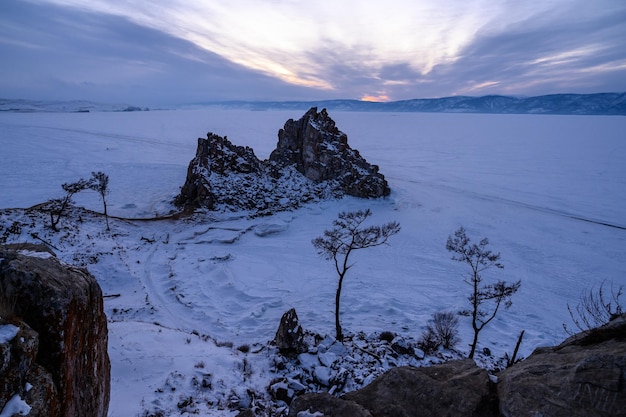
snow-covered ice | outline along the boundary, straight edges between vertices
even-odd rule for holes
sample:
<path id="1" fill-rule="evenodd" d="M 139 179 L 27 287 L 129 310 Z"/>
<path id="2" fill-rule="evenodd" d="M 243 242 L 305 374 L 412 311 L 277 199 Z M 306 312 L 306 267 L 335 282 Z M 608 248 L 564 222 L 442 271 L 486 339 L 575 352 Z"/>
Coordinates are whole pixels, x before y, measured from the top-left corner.
<path id="1" fill-rule="evenodd" d="M 342 325 L 352 335 L 389 331 L 405 337 L 418 338 L 434 311 L 466 309 L 468 286 L 464 283 L 465 265 L 452 261 L 445 248 L 446 238 L 462 225 L 473 239 L 488 237 L 493 250 L 501 252 L 504 270 L 486 271 L 485 280 L 523 281 L 510 309 L 502 311 L 481 333 L 479 348 L 488 347 L 496 358 L 513 349 L 520 330 L 526 331 L 519 354 L 526 356 L 539 346 L 559 343 L 566 335 L 561 324 L 571 323 L 566 303 L 575 305 L 581 292 L 604 280 L 626 286 L 626 121 L 624 117 L 330 112 L 339 129 L 347 133 L 349 144 L 384 173 L 393 192 L 389 198 L 377 200 L 346 198 L 252 219 L 233 213 L 209 215 L 192 219 L 149 221 L 112 219 L 110 234 L 100 219 L 87 217 L 56 234 L 38 225 L 32 226 L 40 238 L 51 241 L 64 262 L 84 264 L 98 280 L 106 295 L 105 306 L 109 321 L 109 350 L 112 362 L 111 417 L 137 415 L 144 410 L 171 407 L 184 413 L 189 395 L 206 399 L 199 411 L 212 415 L 235 415 L 236 411 L 218 410 L 225 404 L 253 402 L 245 387 L 262 393 L 275 376 L 265 342 L 273 339 L 282 313 L 295 306 L 303 327 L 323 335 L 333 334 L 336 275 L 333 265 L 318 256 L 310 241 L 329 228 L 339 212 L 370 208 L 372 225 L 397 220 L 403 229 L 384 246 L 356 252 L 342 292 Z M 288 118 L 300 118 L 298 112 L 199 109 L 124 113 L 0 113 L 0 208 L 28 207 L 63 194 L 60 184 L 88 177 L 93 170 L 110 174 L 109 214 L 136 219 L 165 214 L 172 210 L 171 201 L 185 180 L 188 161 L 194 156 L 198 138 L 210 131 L 228 137 L 234 144 L 252 146 L 259 158 L 267 158 L 277 143 L 277 132 Z M 468 317 L 461 317 L 459 350 L 466 353 L 472 336 Z M 77 204 L 99 212 L 102 206 L 97 194 L 87 192 L 76 197 Z M 18 220 L 32 223 L 14 212 L 0 212 L 0 225 Z M 320 379 L 331 377 L 328 365 L 310 365 Z M 8 241 L 32 240 L 27 226 L 19 236 L 9 235 Z M 332 363 L 334 358 L 325 352 L 317 360 Z"/>

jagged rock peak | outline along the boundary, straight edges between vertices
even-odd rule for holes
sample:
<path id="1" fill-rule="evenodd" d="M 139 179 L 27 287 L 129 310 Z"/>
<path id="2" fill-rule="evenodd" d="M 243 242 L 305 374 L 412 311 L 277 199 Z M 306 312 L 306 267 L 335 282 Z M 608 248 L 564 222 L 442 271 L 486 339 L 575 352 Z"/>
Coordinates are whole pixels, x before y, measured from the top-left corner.
<path id="1" fill-rule="evenodd" d="M 277 148 L 270 154 L 270 160 L 280 166 L 294 165 L 298 171 L 311 180 L 318 181 L 336 180 L 346 194 L 364 198 L 374 198 L 389 195 L 390 189 L 383 175 L 378 172 L 378 166 L 369 164 L 357 151 L 350 148 L 346 134 L 340 131 L 325 109 L 319 112 L 314 106 L 300 119 L 295 122 L 292 118 L 286 122 L 283 129 L 279 130 Z"/>

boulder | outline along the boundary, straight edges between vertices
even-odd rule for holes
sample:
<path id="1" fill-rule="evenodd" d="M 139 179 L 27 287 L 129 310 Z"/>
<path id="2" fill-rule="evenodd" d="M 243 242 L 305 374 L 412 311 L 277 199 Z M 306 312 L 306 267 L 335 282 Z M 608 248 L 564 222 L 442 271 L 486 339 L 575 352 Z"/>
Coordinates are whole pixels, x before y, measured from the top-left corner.
<path id="1" fill-rule="evenodd" d="M 83 269 L 65 265 L 47 252 L 29 250 L 23 254 L 13 249 L 0 248 L 0 293 L 12 303 L 12 313 L 30 326 L 39 335 L 36 362 L 52 378 L 60 403 L 60 416 L 86 416 L 103 417 L 107 415 L 110 391 L 110 364 L 107 350 L 108 336 L 101 289 L 93 276 Z"/>
<path id="2" fill-rule="evenodd" d="M 288 416 L 293 417 L 313 416 L 318 417 L 372 417 L 371 413 L 367 411 L 364 407 L 352 401 L 337 398 L 327 393 L 310 393 L 297 397 L 291 405 Z"/>
<path id="3" fill-rule="evenodd" d="M 525 360 L 502 372 L 499 377 L 498 390 L 501 414 L 505 416 L 523 417 L 528 416 L 575 417 L 626 416 L 626 314 L 602 327 L 575 335 L 558 346 L 537 349 Z"/>
<path id="4" fill-rule="evenodd" d="M 349 195 L 365 198 L 372 198 L 390 195 L 390 189 L 383 175 L 379 173 L 377 165 L 371 165 L 360 155 L 358 151 L 350 148 L 346 134 L 340 131 L 325 109 L 320 112 L 314 106 L 301 118 L 295 122 L 292 118 L 286 122 L 283 129 L 279 129 L 277 146 L 270 156 L 270 160 L 280 166 L 293 166 L 306 177 L 316 182 L 325 181 L 337 181 L 342 191 Z"/>
<path id="5" fill-rule="evenodd" d="M 41 366 L 36 363 L 39 344 L 39 335 L 25 323 L 17 318 L 13 317 L 8 320 L 0 317 L 0 333 L 2 333 L 1 329 L 12 328 L 16 329 L 15 336 L 8 340 L 0 338 L 0 376 L 0 412 L 10 399 L 17 395 L 29 405 L 30 409 L 29 416 L 36 417 L 55 417 L 60 416 L 60 402 L 54 382 L 50 373 Z"/>
<path id="6" fill-rule="evenodd" d="M 369 410 L 374 417 L 398 417 L 477 416 L 486 417 L 497 416 L 497 402 L 487 372 L 477 367 L 472 360 L 464 359 L 427 367 L 403 367 L 393 368 L 362 389 L 346 394 L 343 398 L 357 403 Z"/>
<path id="7" fill-rule="evenodd" d="M 282 354 L 297 354 L 308 350 L 304 341 L 304 333 L 302 327 L 300 326 L 296 310 L 293 308 L 283 314 L 277 331 L 274 339 L 273 344 L 277 346 L 279 350 Z"/>

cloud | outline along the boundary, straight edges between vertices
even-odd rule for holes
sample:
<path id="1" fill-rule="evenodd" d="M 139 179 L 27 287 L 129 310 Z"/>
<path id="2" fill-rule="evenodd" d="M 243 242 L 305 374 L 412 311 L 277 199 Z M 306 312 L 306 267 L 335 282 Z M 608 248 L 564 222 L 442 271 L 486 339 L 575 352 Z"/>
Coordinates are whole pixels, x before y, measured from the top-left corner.
<path id="1" fill-rule="evenodd" d="M 50 5 L 43 6 L 9 0 L 4 0 L 0 21 L 0 53 L 5 59 L 0 69 L 0 90 L 5 97 L 51 99 L 71 99 L 82 98 L 105 101 L 125 101 L 152 104 L 167 104 L 227 99 L 245 99 L 311 97 L 316 91 L 292 85 L 233 63 L 190 42 L 136 24 L 122 17 L 100 14 Z"/>
<path id="2" fill-rule="evenodd" d="M 485 93 L 520 94 L 540 94 L 564 92 L 626 91 L 626 52 L 624 41 L 626 37 L 626 10 L 622 7 L 615 10 L 594 11 L 589 13 L 575 14 L 559 9 L 544 17 L 533 17 L 497 32 L 485 30 L 477 35 L 473 42 L 461 51 L 457 60 L 453 64 L 437 66 L 428 77 L 449 86 L 451 94 Z"/>
<path id="3" fill-rule="evenodd" d="M 207 1 L 185 0 L 41 0 L 34 2 L 19 0 L 0 1 L 0 53 L 9 62 L 0 68 L 0 92 L 17 96 L 103 97 L 106 101 L 119 97 L 167 103 L 227 99 L 297 99 L 374 97 L 396 99 L 464 94 L 540 94 L 562 92 L 626 91 L 626 4 L 621 0 L 547 0 L 543 2 L 477 0 L 462 2 L 451 0 L 390 0 L 385 3 L 363 0 L 328 1 L 280 0 L 261 2 L 253 0 Z"/>

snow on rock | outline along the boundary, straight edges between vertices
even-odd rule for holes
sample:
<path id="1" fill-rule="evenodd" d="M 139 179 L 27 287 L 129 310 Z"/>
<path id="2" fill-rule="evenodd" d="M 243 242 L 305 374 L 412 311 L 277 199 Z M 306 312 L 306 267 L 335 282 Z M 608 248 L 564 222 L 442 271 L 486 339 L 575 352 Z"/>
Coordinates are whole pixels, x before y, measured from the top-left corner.
<path id="1" fill-rule="evenodd" d="M 6 403 L 4 407 L 0 413 L 0 417 L 12 417 L 16 415 L 25 416 L 30 414 L 31 408 L 17 393 Z"/>
<path id="2" fill-rule="evenodd" d="M 0 343 L 0 411 L 3 407 L 9 417 L 18 412 L 15 407 L 22 404 L 18 398 L 29 405 L 28 415 L 36 417 L 43 416 L 59 415 L 60 404 L 55 385 L 49 372 L 36 362 L 39 348 L 39 334 L 22 321 L 13 317 L 10 324 L 6 323 L 4 319 L 0 318 L 0 329 L 10 329 L 10 335 L 15 333 L 10 339 Z"/>
<path id="3" fill-rule="evenodd" d="M 10 341 L 16 336 L 19 331 L 18 327 L 11 324 L 7 324 L 3 325 L 0 325 L 0 344 L 4 344 L 9 342 Z"/>
<path id="4" fill-rule="evenodd" d="M 288 227 L 288 223 L 263 223 L 256 226 L 254 232 L 256 236 L 263 237 L 274 234 L 277 234 L 285 231 Z"/>

